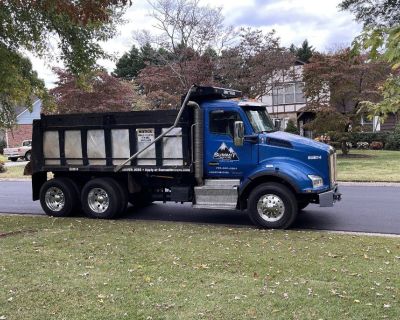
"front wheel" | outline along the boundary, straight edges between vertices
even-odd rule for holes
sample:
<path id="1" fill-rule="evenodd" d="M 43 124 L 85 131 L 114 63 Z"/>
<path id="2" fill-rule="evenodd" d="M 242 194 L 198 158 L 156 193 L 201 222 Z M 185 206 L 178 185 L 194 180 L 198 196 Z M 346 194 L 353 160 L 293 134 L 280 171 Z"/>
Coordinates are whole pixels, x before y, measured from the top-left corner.
<path id="1" fill-rule="evenodd" d="M 255 225 L 264 228 L 285 229 L 291 226 L 296 217 L 298 209 L 296 199 L 292 191 L 282 184 L 270 182 L 262 184 L 255 188 L 251 193 L 248 200 L 249 217 Z"/>

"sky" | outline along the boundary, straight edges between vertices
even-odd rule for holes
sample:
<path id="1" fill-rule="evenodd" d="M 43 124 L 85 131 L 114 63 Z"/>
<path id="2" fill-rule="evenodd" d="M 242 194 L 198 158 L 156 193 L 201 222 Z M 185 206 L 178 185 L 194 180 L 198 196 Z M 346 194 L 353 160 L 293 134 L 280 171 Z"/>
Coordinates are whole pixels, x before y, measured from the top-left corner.
<path id="1" fill-rule="evenodd" d="M 315 48 L 320 51 L 328 51 L 336 47 L 349 46 L 355 36 L 361 32 L 361 25 L 357 24 L 350 13 L 339 11 L 338 6 L 341 0 L 214 0 L 201 0 L 201 3 L 221 8 L 225 18 L 225 24 L 237 27 L 254 27 L 268 32 L 274 29 L 281 40 L 282 45 L 289 46 L 293 43 L 298 46 L 306 39 Z M 117 36 L 102 45 L 105 50 L 118 58 L 134 44 L 133 32 L 145 29 L 151 31 L 154 21 L 148 16 L 150 7 L 146 0 L 133 0 L 133 4 L 126 12 L 124 18 L 127 22 L 119 28 Z M 33 63 L 33 67 L 38 73 L 40 78 L 44 79 L 48 88 L 54 87 L 55 77 L 50 66 L 62 66 L 54 61 L 39 59 L 28 53 Z M 115 69 L 115 61 L 106 61 L 102 60 L 98 62 L 109 71 Z"/>

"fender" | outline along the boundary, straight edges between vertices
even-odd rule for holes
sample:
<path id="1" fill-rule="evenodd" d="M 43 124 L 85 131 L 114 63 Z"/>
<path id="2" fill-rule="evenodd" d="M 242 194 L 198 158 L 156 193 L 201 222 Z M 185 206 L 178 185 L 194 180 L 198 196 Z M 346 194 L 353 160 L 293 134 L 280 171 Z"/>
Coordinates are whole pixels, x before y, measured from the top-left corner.
<path id="1" fill-rule="evenodd" d="M 239 188 L 239 197 L 241 197 L 246 191 L 247 193 L 247 189 L 253 182 L 253 181 L 259 178 L 263 178 L 267 180 L 272 180 L 273 182 L 277 178 L 284 181 L 289 185 L 291 186 L 293 190 L 297 193 L 301 193 L 301 190 L 294 180 L 294 179 L 283 173 L 279 172 L 258 172 L 246 178 L 241 184 Z"/>
<path id="2" fill-rule="evenodd" d="M 312 185 L 311 181 L 308 177 L 308 175 L 313 174 L 321 175 L 322 174 L 303 162 L 291 158 L 275 157 L 261 162 L 257 168 L 248 174 L 248 176 L 243 179 L 239 189 L 239 196 L 245 193 L 249 186 L 256 180 L 260 178 L 265 178 L 267 181 L 269 177 L 273 181 L 279 180 L 283 181 L 294 190 L 295 193 L 299 194 L 309 192 L 312 190 Z M 325 186 L 321 189 L 329 188 L 329 186 Z"/>

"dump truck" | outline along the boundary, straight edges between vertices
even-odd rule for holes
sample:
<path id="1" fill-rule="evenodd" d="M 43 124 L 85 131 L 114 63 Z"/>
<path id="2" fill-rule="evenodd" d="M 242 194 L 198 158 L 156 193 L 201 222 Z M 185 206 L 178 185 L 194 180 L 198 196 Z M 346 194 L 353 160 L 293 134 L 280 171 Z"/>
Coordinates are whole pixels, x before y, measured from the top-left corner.
<path id="1" fill-rule="evenodd" d="M 88 217 L 108 219 L 115 218 L 124 213 L 129 202 L 133 205 L 133 209 L 156 201 L 182 203 L 190 202 L 194 208 L 246 211 L 256 226 L 264 228 L 287 228 L 291 226 L 300 210 L 312 203 L 328 208 L 341 198 L 336 180 L 336 151 L 330 146 L 310 139 L 276 130 L 267 112 L 265 105 L 243 99 L 240 91 L 223 88 L 192 86 L 183 98 L 180 110 L 165 110 L 53 115 L 44 115 L 33 123 L 31 171 L 33 200 L 39 200 L 45 213 L 51 216 L 65 217 L 81 209 Z M 48 180 L 48 172 L 53 173 L 53 178 Z"/>

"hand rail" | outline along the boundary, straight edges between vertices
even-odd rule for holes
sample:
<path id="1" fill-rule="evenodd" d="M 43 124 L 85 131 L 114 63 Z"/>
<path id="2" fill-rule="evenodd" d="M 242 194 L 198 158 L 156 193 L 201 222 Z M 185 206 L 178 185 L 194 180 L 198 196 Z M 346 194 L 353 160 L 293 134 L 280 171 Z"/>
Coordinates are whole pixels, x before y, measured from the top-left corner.
<path id="1" fill-rule="evenodd" d="M 182 104 L 179 112 L 175 120 L 174 124 L 149 144 L 140 150 L 138 151 L 129 158 L 119 165 L 114 169 L 114 173 L 119 171 L 129 162 L 138 157 L 138 155 L 139 155 L 157 142 L 170 132 L 178 125 L 180 117 L 181 117 L 183 112 L 192 93 L 194 88 L 196 88 L 196 85 L 192 85 L 188 91 Z"/>

